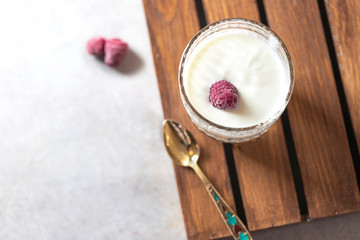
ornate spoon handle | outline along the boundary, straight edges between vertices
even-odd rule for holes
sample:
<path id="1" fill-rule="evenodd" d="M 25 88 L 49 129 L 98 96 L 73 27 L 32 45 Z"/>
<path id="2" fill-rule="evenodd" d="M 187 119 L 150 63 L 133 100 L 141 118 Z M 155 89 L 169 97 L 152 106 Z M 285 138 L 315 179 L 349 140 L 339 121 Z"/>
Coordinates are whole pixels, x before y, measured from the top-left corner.
<path id="1" fill-rule="evenodd" d="M 232 235 L 234 239 L 239 240 L 253 240 L 249 232 L 243 223 L 222 197 L 212 184 L 209 181 L 197 164 L 192 167 L 199 177 L 203 182 L 209 194 L 217 208 L 225 224 L 228 228 Z"/>
<path id="2" fill-rule="evenodd" d="M 206 185 L 206 188 L 218 210 L 224 222 L 230 231 L 234 239 L 241 240 L 252 240 L 252 238 L 249 232 L 243 223 L 230 207 L 228 205 L 224 199 L 222 197 L 217 191 L 211 183 L 210 183 Z"/>

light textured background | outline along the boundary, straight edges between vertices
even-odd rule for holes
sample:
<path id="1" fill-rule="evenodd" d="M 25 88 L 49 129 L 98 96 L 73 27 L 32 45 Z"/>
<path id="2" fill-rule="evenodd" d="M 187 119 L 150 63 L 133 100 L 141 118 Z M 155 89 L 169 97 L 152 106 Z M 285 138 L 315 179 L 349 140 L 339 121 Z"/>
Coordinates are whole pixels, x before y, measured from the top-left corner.
<path id="1" fill-rule="evenodd" d="M 115 239 L 182 239 L 186 238 L 171 161 L 163 148 L 161 126 L 163 118 L 143 8 L 141 0 L 52 0 L 12 0 L 0 2 L 0 161 L 0 240 L 57 239 L 65 240 L 82 239 L 90 240 Z M 360 214 L 352 214 L 333 218 L 254 233 L 255 239 L 360 239 Z M 85 43 L 89 38 L 98 35 L 121 38 L 129 43 L 131 51 L 119 69 L 111 69 L 85 52 Z"/>
<path id="2" fill-rule="evenodd" d="M 0 240 L 64 239 L 185 239 L 185 232 L 172 165 L 163 147 L 161 127 L 163 118 L 143 8 L 141 1 L 101 0 L 30 0 L 0 1 L 0 122 Z M 85 45 L 88 39 L 98 34 L 108 37 L 119 37 L 128 42 L 132 51 L 119 70 L 112 69 L 85 52 Z"/>

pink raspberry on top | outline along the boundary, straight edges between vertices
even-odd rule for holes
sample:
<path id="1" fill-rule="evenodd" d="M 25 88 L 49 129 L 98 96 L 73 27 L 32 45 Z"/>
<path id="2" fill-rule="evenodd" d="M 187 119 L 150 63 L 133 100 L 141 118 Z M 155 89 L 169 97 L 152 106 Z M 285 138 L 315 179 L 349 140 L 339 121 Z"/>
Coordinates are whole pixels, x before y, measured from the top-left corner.
<path id="1" fill-rule="evenodd" d="M 105 63 L 110 66 L 118 66 L 122 61 L 128 52 L 129 49 L 128 44 L 119 39 L 113 38 L 115 39 L 112 39 L 106 40 L 105 45 Z"/>
<path id="2" fill-rule="evenodd" d="M 86 46 L 88 53 L 96 56 L 100 56 L 104 55 L 104 51 L 105 39 L 101 37 L 96 37 L 91 39 L 87 42 L 87 46 Z"/>
<path id="3" fill-rule="evenodd" d="M 220 80 L 211 85 L 209 95 L 209 99 L 213 106 L 219 109 L 224 110 L 231 110 L 235 108 L 238 101 L 238 92 L 235 86 L 229 82 L 225 80 Z"/>

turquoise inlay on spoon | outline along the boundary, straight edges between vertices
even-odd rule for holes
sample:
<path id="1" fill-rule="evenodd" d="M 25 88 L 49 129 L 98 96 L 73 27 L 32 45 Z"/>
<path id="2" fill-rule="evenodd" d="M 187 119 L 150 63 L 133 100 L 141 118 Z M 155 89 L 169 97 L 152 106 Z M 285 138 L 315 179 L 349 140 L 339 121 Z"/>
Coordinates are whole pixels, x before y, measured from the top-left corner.
<path id="1" fill-rule="evenodd" d="M 220 200 L 218 196 L 217 197 L 216 193 L 214 193 L 214 197 L 216 201 L 219 201 Z"/>
<path id="2" fill-rule="evenodd" d="M 243 233 L 240 233 L 240 237 L 237 239 L 242 240 L 249 240 L 249 239 L 248 235 L 244 235 Z"/>
<path id="3" fill-rule="evenodd" d="M 234 226 L 237 222 L 236 217 L 231 215 L 228 211 L 226 214 L 228 218 L 227 222 L 232 226 Z"/>

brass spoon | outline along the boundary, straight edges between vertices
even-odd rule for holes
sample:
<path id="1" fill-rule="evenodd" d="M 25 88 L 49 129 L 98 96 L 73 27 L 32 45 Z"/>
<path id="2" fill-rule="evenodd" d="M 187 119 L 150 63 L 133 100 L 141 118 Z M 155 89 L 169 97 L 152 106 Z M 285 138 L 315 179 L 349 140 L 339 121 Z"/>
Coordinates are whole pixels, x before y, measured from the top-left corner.
<path id="1" fill-rule="evenodd" d="M 190 167 L 193 169 L 202 181 L 206 188 L 210 196 L 217 208 L 225 224 L 230 231 L 234 239 L 241 240 L 252 240 L 250 233 L 239 218 L 229 206 L 210 182 L 197 164 L 200 154 L 200 148 L 196 141 L 190 132 L 184 128 L 178 123 L 172 120 L 165 120 L 163 124 L 163 136 L 166 149 L 168 153 L 175 163 L 181 166 Z"/>

